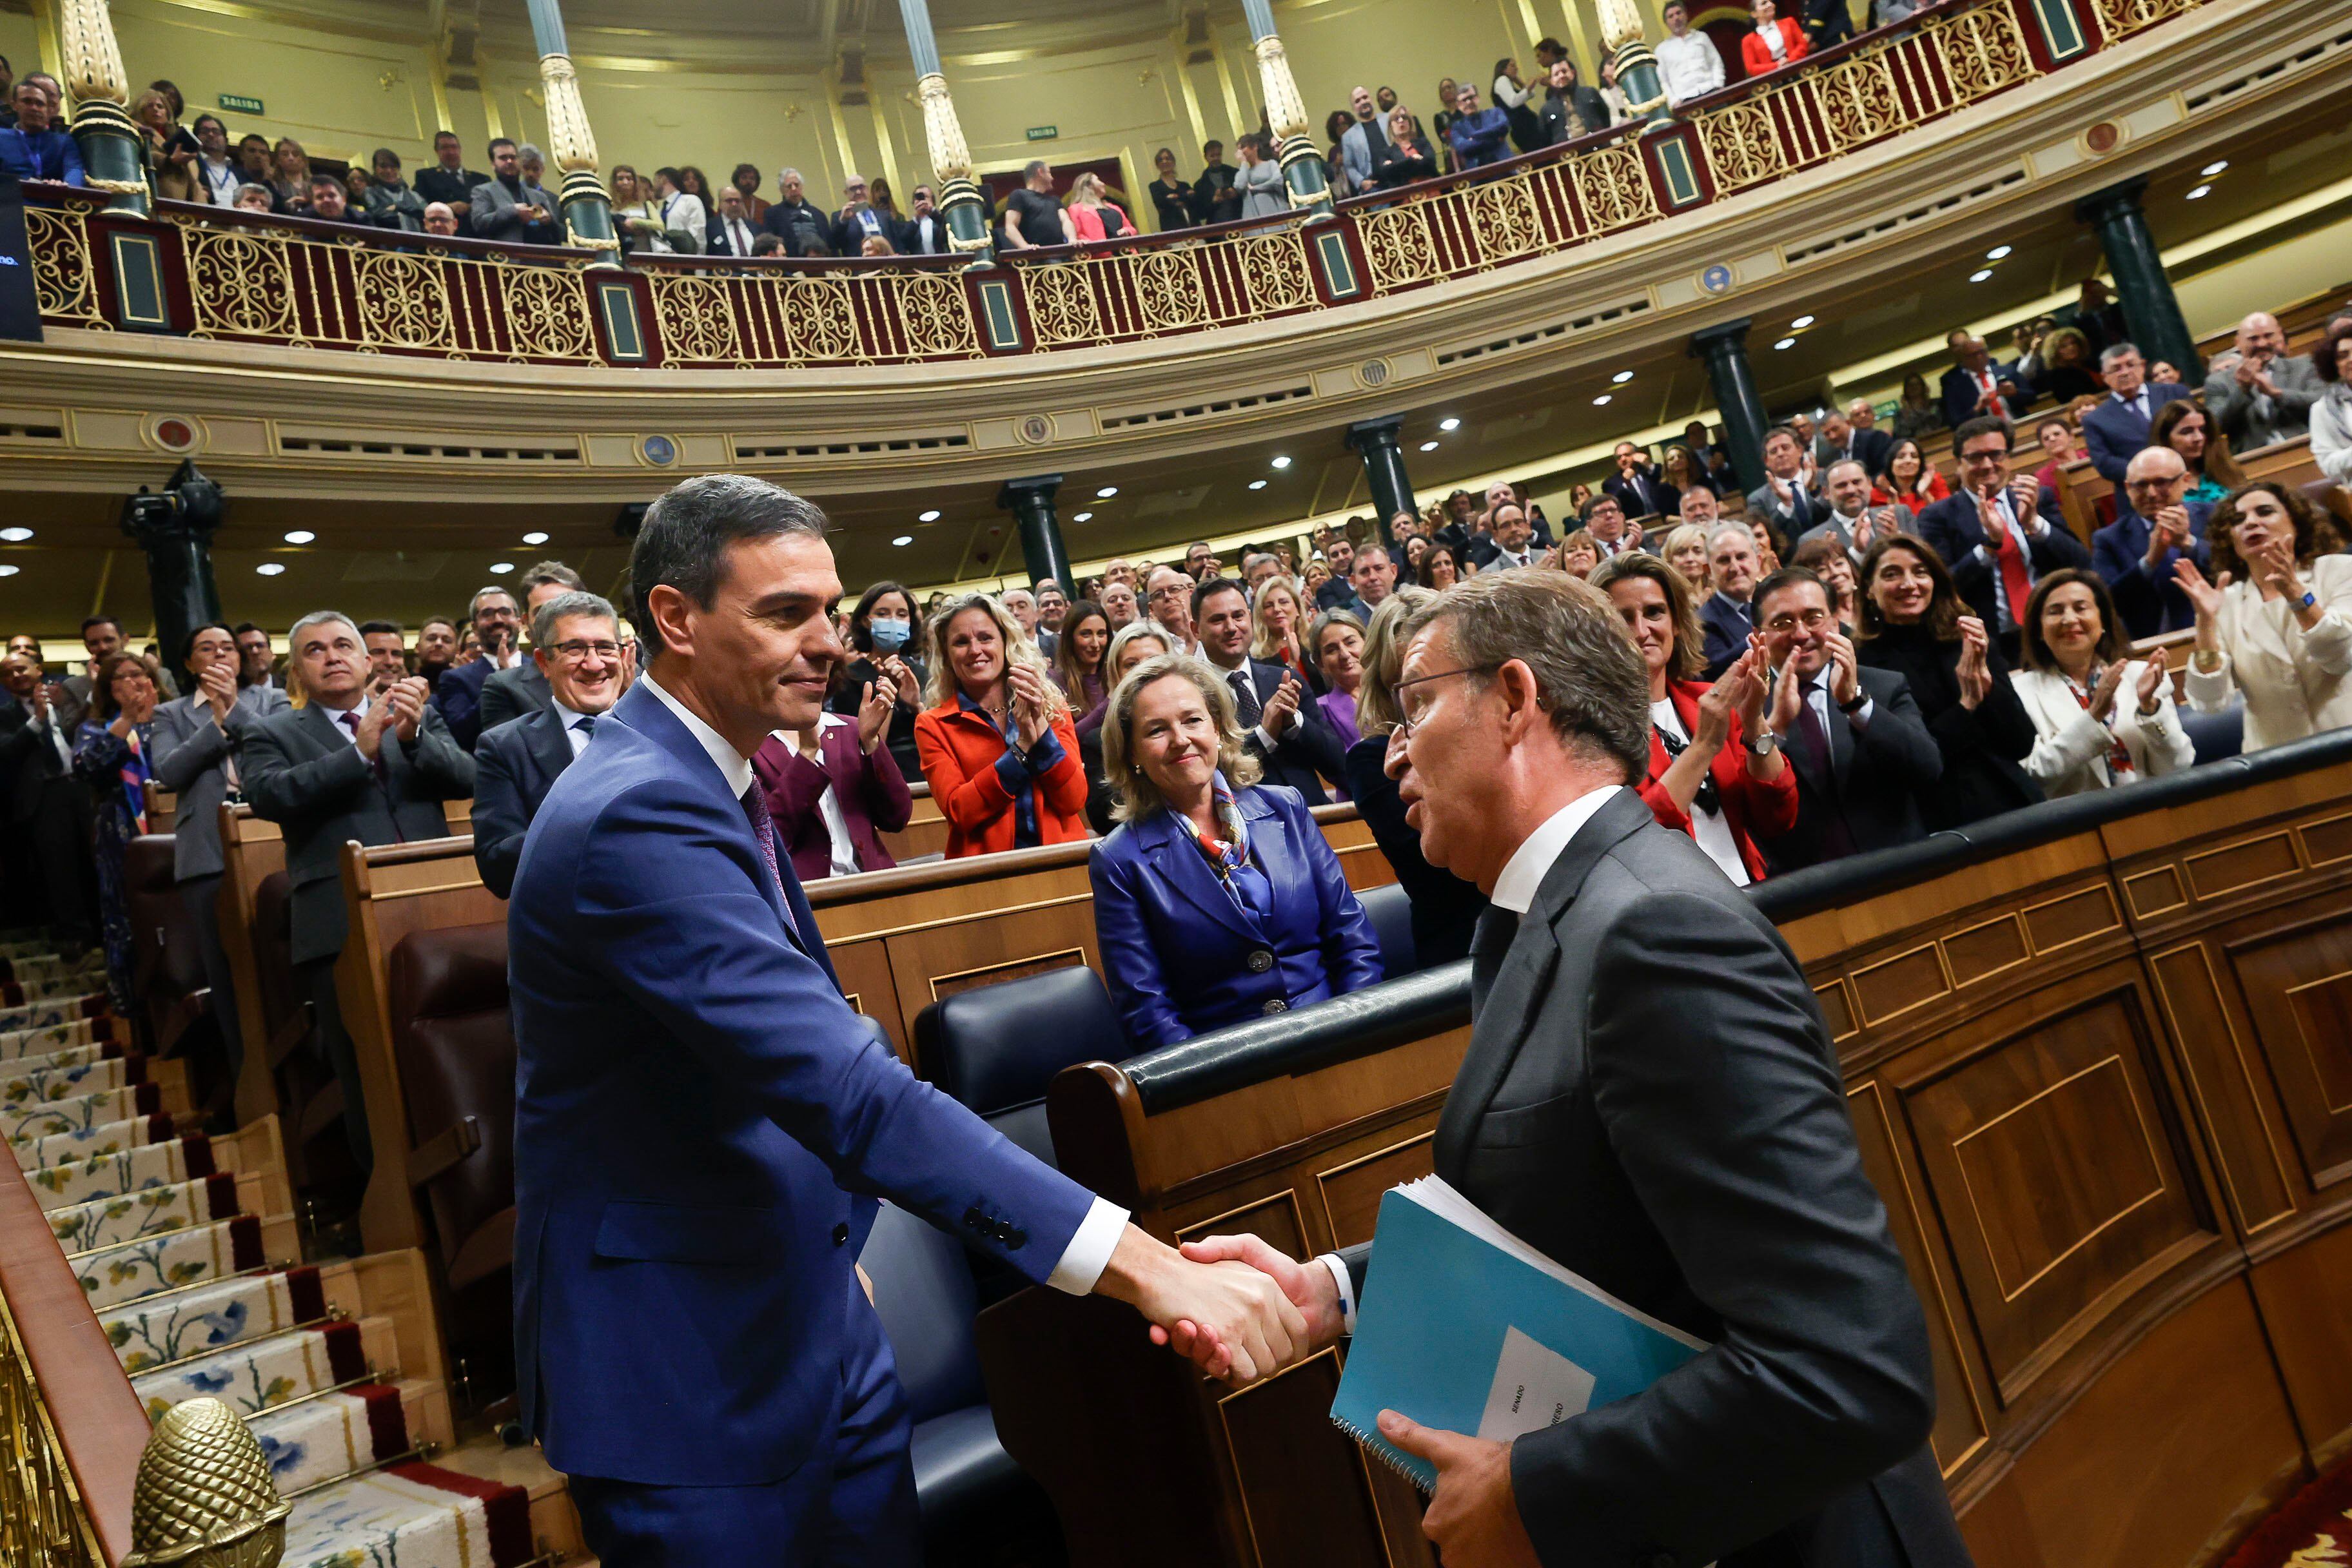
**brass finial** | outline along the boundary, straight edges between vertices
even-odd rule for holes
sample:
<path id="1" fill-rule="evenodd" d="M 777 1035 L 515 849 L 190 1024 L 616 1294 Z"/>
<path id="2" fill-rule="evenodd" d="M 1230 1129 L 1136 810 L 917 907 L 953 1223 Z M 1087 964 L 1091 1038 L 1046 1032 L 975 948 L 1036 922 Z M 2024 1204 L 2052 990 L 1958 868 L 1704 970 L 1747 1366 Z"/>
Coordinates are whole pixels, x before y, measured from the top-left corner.
<path id="1" fill-rule="evenodd" d="M 172 1407 L 155 1426 L 138 1467 L 132 1506 L 133 1551 L 121 1568 L 277 1568 L 284 1551 L 285 1525 L 291 1506 L 280 1500 L 260 1447 L 242 1419 L 226 1403 L 200 1397 Z"/>

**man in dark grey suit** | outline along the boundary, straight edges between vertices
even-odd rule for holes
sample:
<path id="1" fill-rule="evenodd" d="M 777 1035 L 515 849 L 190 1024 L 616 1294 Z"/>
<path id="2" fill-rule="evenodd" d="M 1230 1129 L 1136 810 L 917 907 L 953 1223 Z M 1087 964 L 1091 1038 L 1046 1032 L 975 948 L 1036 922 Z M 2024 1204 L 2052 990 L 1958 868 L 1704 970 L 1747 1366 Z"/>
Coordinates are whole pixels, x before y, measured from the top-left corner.
<path id="1" fill-rule="evenodd" d="M 554 782 L 590 742 L 598 721 L 620 698 L 627 683 L 616 614 L 611 603 L 593 594 L 572 591 L 542 602 L 532 621 L 533 660 L 552 692 L 549 707 L 484 731 L 476 749 L 477 784 L 472 823 L 476 861 L 485 885 L 502 899 L 509 897 L 529 827 Z"/>
<path id="2" fill-rule="evenodd" d="M 37 658 L 19 652 L 9 657 L 0 673 L 0 784 L 5 784 L 12 844 L 11 870 L 28 870 L 40 889 L 40 908 L 70 956 L 97 940 L 95 867 L 91 846 L 94 805 L 89 786 L 72 772 L 73 738 L 88 710 L 68 682 L 48 680 Z"/>
<path id="3" fill-rule="evenodd" d="M 1439 1481 L 1423 1525 L 1450 1568 L 1555 1563 L 1962 1568 L 1968 1562 L 1927 1439 L 1935 1399 L 1925 1321 L 1856 1147 L 1828 1028 L 1797 962 L 1773 926 L 1685 834 L 1662 827 L 1633 788 L 1649 766 L 1649 702 L 1643 668 L 1604 596 L 1561 574 L 1510 572 L 1453 588 L 1408 622 L 1400 689 L 1405 726 L 1388 760 L 1431 860 L 1491 892 L 1472 953 L 1473 1035 L 1433 1139 L 1435 1171 L 1505 1228 L 1631 1305 L 1712 1343 L 1643 1393 L 1504 1443 L 1425 1428 L 1386 1411 L 1381 1435 L 1435 1465 Z M 1304 1310 L 1315 1349 L 1339 1337 L 1379 1255 L 1369 1246 L 1299 1266 L 1239 1237 L 1188 1247 L 1195 1260 L 1235 1256 L 1269 1269 Z"/>
<path id="4" fill-rule="evenodd" d="M 357 1063 L 338 1009 L 333 969 L 348 931 L 339 866 L 346 841 L 374 845 L 444 837 L 448 830 L 441 801 L 472 795 L 475 766 L 426 702 L 422 679 L 370 681 L 364 647 L 355 624 L 336 611 L 307 615 L 289 633 L 289 660 L 310 696 L 309 705 L 268 719 L 247 731 L 237 752 L 244 792 L 257 816 L 281 825 L 290 894 L 291 957 L 299 992 L 314 1005 L 322 1050 L 344 1089 L 346 1130 L 362 1171 L 372 1164 Z"/>
<path id="5" fill-rule="evenodd" d="M 1265 782 L 1295 789 L 1312 805 L 1329 804 L 1322 779 L 1339 780 L 1344 771 L 1345 744 L 1312 697 L 1283 665 L 1249 657 L 1252 611 L 1240 583 L 1219 576 L 1198 585 L 1190 601 L 1202 657 L 1214 668 L 1234 696 L 1246 751 L 1262 764 Z"/>
<path id="6" fill-rule="evenodd" d="M 254 727 L 290 707 L 286 691 L 269 684 L 239 685 L 240 652 L 227 625 L 214 623 L 196 627 L 187 641 L 184 661 L 197 686 L 194 695 L 161 704 L 154 714 L 152 771 L 156 783 L 175 793 L 174 868 L 178 895 L 198 940 L 231 1082 L 236 1079 L 243 1054 L 233 978 L 219 935 L 216 901 L 224 868 L 217 810 L 236 787 L 236 750 Z"/>
<path id="7" fill-rule="evenodd" d="M 537 660 L 527 657 L 511 668 L 489 674 L 481 684 L 477 735 L 523 715 L 546 710 L 551 700 L 548 678 Z M 584 591 L 584 584 L 576 572 L 559 561 L 542 561 L 524 572 L 517 585 L 524 600 L 523 623 L 534 626 L 539 610 L 559 595 Z"/>

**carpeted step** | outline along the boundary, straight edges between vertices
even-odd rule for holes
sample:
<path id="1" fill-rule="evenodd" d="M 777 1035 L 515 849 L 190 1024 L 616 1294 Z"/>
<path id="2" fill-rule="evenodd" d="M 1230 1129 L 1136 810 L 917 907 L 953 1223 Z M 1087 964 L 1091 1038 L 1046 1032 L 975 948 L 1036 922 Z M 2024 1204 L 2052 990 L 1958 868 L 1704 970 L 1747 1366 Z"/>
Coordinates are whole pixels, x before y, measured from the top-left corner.
<path id="1" fill-rule="evenodd" d="M 152 1186 L 47 1211 L 52 1232 L 68 1257 L 232 1217 L 242 1211 L 236 1176 L 225 1172 L 184 1182 Z"/>
<path id="2" fill-rule="evenodd" d="M 149 1077 L 145 1055 L 108 1043 L 79 1047 L 37 1058 L 0 1064 L 0 1113 L 146 1082 Z"/>
<path id="3" fill-rule="evenodd" d="M 409 1436 L 402 1388 L 389 1384 L 365 1384 L 246 1417 L 271 1468 L 273 1479 L 282 1496 L 352 1475 L 355 1471 L 400 1458 L 414 1447 Z"/>
<path id="4" fill-rule="evenodd" d="M 32 1028 L 21 1028 L 0 1034 L 0 1063 L 41 1055 L 77 1046 L 116 1039 L 119 1036 L 115 1019 L 110 1015 Z"/>
<path id="5" fill-rule="evenodd" d="M 283 1568 L 346 1568 L 358 1563 L 398 1563 L 401 1568 L 518 1568 L 533 1555 L 527 1492 L 518 1487 L 478 1479 L 425 1464 L 413 1462 L 351 1480 L 297 1500 L 288 1528 Z"/>
<path id="6" fill-rule="evenodd" d="M 103 991 L 69 998 L 30 1000 L 0 1006 L 0 1034 L 50 1027 L 106 1015 L 110 1004 Z"/>
<path id="7" fill-rule="evenodd" d="M 102 950 L 93 950 L 74 960 L 68 960 L 55 952 L 9 955 L 0 954 L 0 982 L 24 983 L 58 980 L 71 977 L 86 981 L 104 973 L 104 957 Z"/>
<path id="8" fill-rule="evenodd" d="M 327 1316 L 328 1307 L 318 1268 L 304 1266 L 276 1272 L 233 1279 L 149 1301 L 137 1301 L 99 1313 L 100 1321 L 127 1373 L 135 1374 L 192 1355 L 320 1322 Z"/>
<path id="9" fill-rule="evenodd" d="M 172 1119 L 157 1114 L 47 1137 L 13 1149 L 38 1203 L 47 1210 L 211 1174 L 216 1167 L 209 1138 L 200 1132 L 174 1136 Z"/>
<path id="10" fill-rule="evenodd" d="M 92 1040 L 37 1054 L 30 1054 L 12 1058 L 0 1058 L 0 1086 L 19 1079 L 123 1057 L 129 1048 L 110 1040 Z"/>
<path id="11" fill-rule="evenodd" d="M 77 972 L 58 973 L 46 978 L 0 981 L 0 1004 L 9 1007 L 76 999 L 90 994 L 93 983 L 103 984 L 102 973 L 97 976 Z"/>
<path id="12" fill-rule="evenodd" d="M 241 1215 L 236 1218 L 94 1251 L 71 1261 L 93 1310 L 112 1307 L 204 1281 L 257 1269 L 267 1262 L 260 1217 Z"/>
<path id="13" fill-rule="evenodd" d="M 132 1385 L 153 1421 L 184 1399 L 218 1397 L 248 1420 L 275 1406 L 370 1377 L 370 1359 L 360 1323 L 342 1321 L 282 1333 L 234 1345 L 174 1366 L 133 1376 Z M 379 1323 L 379 1339 L 390 1332 Z"/>
<path id="14" fill-rule="evenodd" d="M 151 1081 L 36 1104 L 0 1107 L 0 1136 L 11 1143 L 25 1142 L 126 1120 L 155 1115 L 163 1110 L 160 1085 Z"/>

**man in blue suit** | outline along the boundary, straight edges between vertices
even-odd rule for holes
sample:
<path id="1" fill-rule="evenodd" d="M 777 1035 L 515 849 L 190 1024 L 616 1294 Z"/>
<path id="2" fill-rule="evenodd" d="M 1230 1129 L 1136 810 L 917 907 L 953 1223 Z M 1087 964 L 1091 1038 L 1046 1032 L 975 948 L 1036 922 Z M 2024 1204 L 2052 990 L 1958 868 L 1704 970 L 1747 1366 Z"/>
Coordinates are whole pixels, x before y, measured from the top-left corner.
<path id="1" fill-rule="evenodd" d="M 2080 421 L 2087 450 L 2098 472 L 2120 487 L 2131 458 L 2147 445 L 2154 415 L 2167 403 L 2192 395 L 2192 389 L 2184 384 L 2149 384 L 2141 351 L 2129 342 L 2116 342 L 2101 354 L 2102 378 L 2110 388 L 2110 399 L 2084 412 Z"/>
<path id="2" fill-rule="evenodd" d="M 1192 595 L 1192 619 L 1203 658 L 1214 668 L 1234 699 L 1247 752 L 1261 764 L 1265 782 L 1297 790 L 1310 806 L 1330 804 L 1322 779 L 1339 780 L 1344 773 L 1345 742 L 1313 698 L 1284 665 L 1252 658 L 1247 651 L 1252 636 L 1251 609 L 1241 584 L 1220 576 L 1202 584 Z"/>
<path id="3" fill-rule="evenodd" d="M 1698 608 L 1704 632 L 1704 656 L 1709 682 L 1718 679 L 1748 647 L 1748 639 L 1756 631 L 1752 595 L 1760 575 L 1752 531 L 1744 523 L 1723 523 L 1714 529 L 1708 542 L 1712 594 Z"/>
<path id="4" fill-rule="evenodd" d="M 2012 668 L 2016 667 L 2020 637 L 2018 618 L 2025 613 L 2033 584 L 2048 573 L 2065 568 L 2091 568 L 2090 553 L 2063 523 L 2056 492 L 2026 475 L 2011 476 L 2010 466 L 2013 432 L 2006 420 L 1981 417 L 1962 423 L 1953 437 L 1963 481 L 1947 499 L 1934 503 L 1918 516 L 1918 534 L 1945 562 L 1958 595 L 1993 637 Z"/>
<path id="5" fill-rule="evenodd" d="M 625 671 L 615 612 L 609 601 L 585 591 L 572 591 L 542 603 L 532 619 L 533 660 L 549 685 L 551 705 L 492 727 L 481 735 L 476 748 L 477 783 L 472 818 L 475 856 L 484 884 L 502 899 L 509 896 L 529 826 L 554 782 L 590 742 L 598 719 L 609 711 L 624 689 Z"/>
<path id="6" fill-rule="evenodd" d="M 606 1564 L 915 1564 L 920 1560 L 905 1403 L 887 1343 L 851 1266 L 881 1195 L 1045 1285 L 1129 1300 L 1164 1335 L 1210 1324 L 1208 1372 L 1239 1378 L 1286 1361 L 1305 1322 L 1275 1289 L 1190 1263 L 908 1072 L 846 1005 L 747 760 L 771 732 L 812 726 L 844 651 L 832 622 L 841 592 L 818 509 L 763 481 L 723 474 L 686 480 L 650 508 L 632 552 L 633 617 L 652 654 L 647 669 L 546 796 L 525 844 L 509 909 L 509 972 L 518 1048 L 515 1284 L 517 1362 L 522 1419 L 570 1481 L 589 1546 Z"/>
<path id="7" fill-rule="evenodd" d="M 1959 328 L 1948 335 L 1948 344 L 1957 362 L 1944 373 L 1940 384 L 1941 401 L 1948 424 L 1956 428 L 1971 418 L 1990 416 L 2014 420 L 2032 401 L 2032 393 L 2020 386 L 2015 365 L 1993 360 L 1984 341 Z"/>
<path id="8" fill-rule="evenodd" d="M 2130 460 L 2124 487 L 2126 500 L 2115 522 L 2095 531 L 2092 543 L 2095 567 L 2112 590 L 2117 614 L 2129 638 L 2139 639 L 2193 626 L 2195 611 L 2175 578 L 2179 563 L 2186 558 L 2201 572 L 2210 572 L 2210 561 L 2206 534 L 2212 504 L 2185 498 L 2187 473 L 2184 459 L 2168 447 L 2148 447 Z"/>
<path id="9" fill-rule="evenodd" d="M 468 618 L 475 630 L 481 655 L 473 661 L 446 670 L 434 687 L 432 704 L 458 744 L 469 752 L 474 750 L 481 730 L 481 703 L 484 686 L 492 675 L 521 664 L 517 640 L 522 626 L 515 596 L 503 587 L 488 585 L 478 590 L 468 605 Z"/>

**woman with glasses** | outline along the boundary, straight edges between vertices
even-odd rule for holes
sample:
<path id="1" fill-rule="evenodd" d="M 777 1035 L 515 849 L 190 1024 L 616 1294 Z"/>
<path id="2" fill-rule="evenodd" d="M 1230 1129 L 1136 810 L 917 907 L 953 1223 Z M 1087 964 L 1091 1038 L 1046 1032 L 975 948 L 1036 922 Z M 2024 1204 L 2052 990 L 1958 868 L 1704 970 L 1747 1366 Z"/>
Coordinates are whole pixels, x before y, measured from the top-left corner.
<path id="1" fill-rule="evenodd" d="M 96 862 L 110 1001 L 116 1013 L 126 1019 L 135 1016 L 133 934 L 128 908 L 124 855 L 131 839 L 148 831 L 144 787 L 152 773 L 153 716 L 160 699 L 157 666 L 140 655 L 124 652 L 112 655 L 100 664 L 91 680 L 92 716 L 83 721 L 74 740 L 72 769 L 96 799 Z"/>
<path id="2" fill-rule="evenodd" d="M 1755 838 L 1780 837 L 1794 828 L 1800 808 L 1795 773 L 1780 752 L 1775 731 L 1793 721 L 1801 689 L 1794 679 L 1773 683 L 1756 639 L 1711 686 L 1703 681 L 1702 639 L 1690 588 L 1679 574 L 1659 557 L 1631 551 L 1604 563 L 1589 580 L 1610 596 L 1643 662 L 1649 681 L 1652 730 L 1650 772 L 1638 789 L 1661 825 L 1687 833 L 1737 886 L 1762 879 L 1767 867 Z"/>
<path id="3" fill-rule="evenodd" d="M 2051 799 L 2183 771 L 2194 763 L 2194 749 L 2175 710 L 2164 658 L 2131 660 L 2106 584 L 2094 573 L 2070 568 L 2046 574 L 2034 587 L 2021 627 L 2024 668 L 2011 678 L 2039 736 L 2023 766 Z"/>
<path id="4" fill-rule="evenodd" d="M 2213 512 L 2206 535 L 2215 575 L 2210 581 L 2185 557 L 2175 567 L 2175 581 L 2188 596 L 2195 615 L 2195 649 L 2186 679 L 2187 695 L 2200 712 L 2222 712 L 2236 694 L 2244 701 L 2243 751 L 2252 752 L 2352 723 L 2352 557 L 2328 552 L 2336 544 L 2334 530 L 2295 489 L 2265 479 L 2240 489 Z"/>

